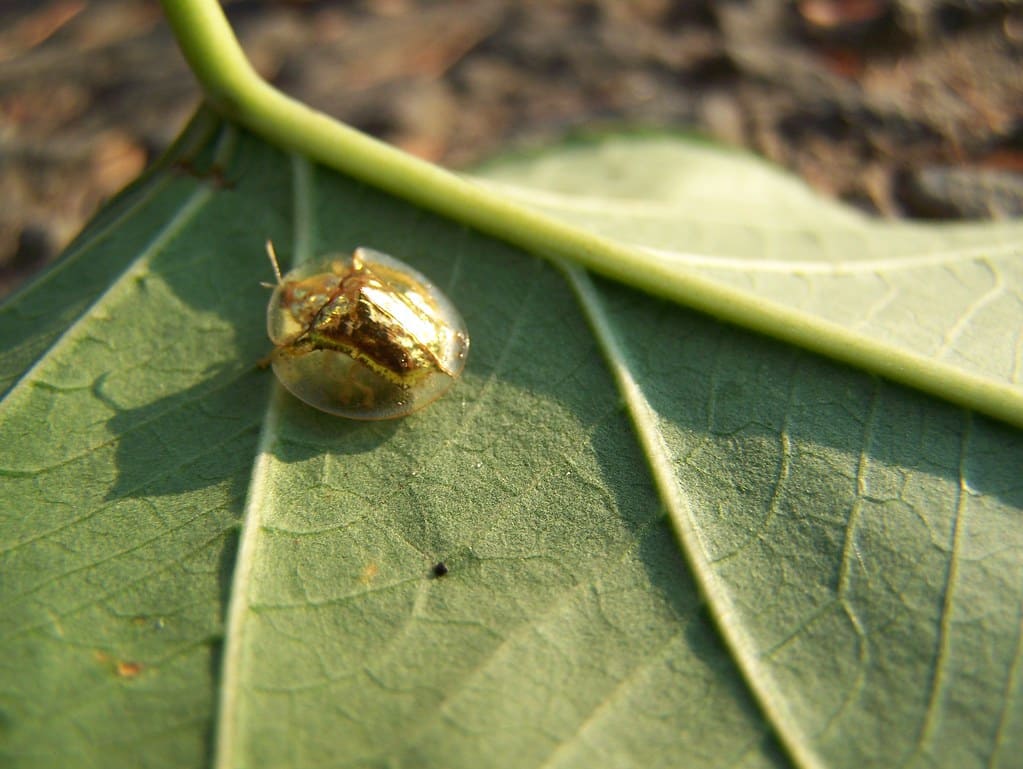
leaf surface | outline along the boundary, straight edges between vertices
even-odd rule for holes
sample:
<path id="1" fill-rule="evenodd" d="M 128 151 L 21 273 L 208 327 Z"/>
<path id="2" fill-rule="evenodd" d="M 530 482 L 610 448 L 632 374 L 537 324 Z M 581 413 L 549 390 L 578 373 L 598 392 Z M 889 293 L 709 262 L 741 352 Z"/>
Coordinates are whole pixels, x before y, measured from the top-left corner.
<path id="1" fill-rule="evenodd" d="M 135 189 L 101 229 L 86 234 L 61 265 L 2 308 L 3 368 L 11 383 L 1 406 L 0 753 L 7 766 L 429 767 L 722 766 L 1011 766 L 1020 752 L 1021 532 L 1023 443 L 1019 431 L 630 290 L 556 267 L 225 128 L 204 144 L 179 149 L 191 167 L 223 169 L 203 176 L 168 167 Z M 451 393 L 428 409 L 398 422 L 351 423 L 315 412 L 282 393 L 256 364 L 266 353 L 263 240 L 270 237 L 283 257 L 371 245 L 406 260 L 443 287 L 466 317 L 473 339 L 467 371 Z M 820 228 L 872 230 L 855 216 L 794 191 L 788 206 Z M 542 155 L 490 170 L 504 184 L 545 186 Z M 704 189 L 724 172 L 716 152 L 691 145 L 706 162 L 669 168 Z M 749 250 L 721 250 L 726 259 L 756 259 L 770 239 L 749 238 Z M 976 235 L 978 245 L 1004 243 L 1004 226 Z M 777 176 L 779 201 L 792 183 Z"/>
<path id="2" fill-rule="evenodd" d="M 824 198 L 762 161 L 696 140 L 680 141 L 671 135 L 622 135 L 579 141 L 556 151 L 492 162 L 483 175 L 497 190 L 550 215 L 620 241 L 652 251 L 679 270 L 693 270 L 727 284 L 974 373 L 1023 388 L 1023 222 L 928 224 L 876 221 Z"/>

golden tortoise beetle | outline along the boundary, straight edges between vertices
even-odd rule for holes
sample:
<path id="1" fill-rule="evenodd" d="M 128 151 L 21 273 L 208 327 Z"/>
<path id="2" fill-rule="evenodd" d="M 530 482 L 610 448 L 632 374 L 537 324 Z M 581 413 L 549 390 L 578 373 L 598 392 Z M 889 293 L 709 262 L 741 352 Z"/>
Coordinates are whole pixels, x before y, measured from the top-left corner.
<path id="1" fill-rule="evenodd" d="M 447 297 L 421 273 L 387 254 L 360 246 L 350 256 L 330 255 L 292 270 L 282 277 L 273 245 L 268 241 L 266 246 L 277 281 L 267 309 L 267 332 L 275 347 L 270 357 L 274 373 L 285 388 L 305 403 L 324 411 L 352 419 L 371 420 L 402 417 L 427 405 L 448 390 L 464 368 L 470 341 L 463 319 Z"/>

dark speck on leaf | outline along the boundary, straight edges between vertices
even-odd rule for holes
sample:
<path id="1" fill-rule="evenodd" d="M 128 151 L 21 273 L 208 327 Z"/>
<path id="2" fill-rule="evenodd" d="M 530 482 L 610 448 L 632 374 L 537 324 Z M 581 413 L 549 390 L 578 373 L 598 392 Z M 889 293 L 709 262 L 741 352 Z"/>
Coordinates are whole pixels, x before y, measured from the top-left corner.
<path id="1" fill-rule="evenodd" d="M 441 562 L 437 562 L 432 568 L 432 572 L 435 577 L 442 577 L 446 575 L 449 570 L 445 563 Z"/>

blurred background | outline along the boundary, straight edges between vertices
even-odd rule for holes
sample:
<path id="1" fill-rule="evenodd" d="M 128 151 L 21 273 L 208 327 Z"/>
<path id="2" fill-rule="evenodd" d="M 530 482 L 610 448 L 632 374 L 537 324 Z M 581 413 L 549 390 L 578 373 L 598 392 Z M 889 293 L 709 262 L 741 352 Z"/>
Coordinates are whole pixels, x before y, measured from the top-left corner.
<path id="1" fill-rule="evenodd" d="M 584 126 L 668 126 L 701 133 L 727 144 L 746 147 L 792 170 L 817 189 L 882 217 L 994 218 L 1023 215 L 1023 4 L 1006 0 L 493 0 L 228 0 L 224 5 L 246 51 L 261 74 L 288 93 L 356 127 L 431 161 L 459 169 L 498 151 L 549 142 Z M 103 202 L 129 182 L 173 140 L 198 103 L 199 92 L 153 0 L 0 0 L 0 296 L 55 258 Z"/>

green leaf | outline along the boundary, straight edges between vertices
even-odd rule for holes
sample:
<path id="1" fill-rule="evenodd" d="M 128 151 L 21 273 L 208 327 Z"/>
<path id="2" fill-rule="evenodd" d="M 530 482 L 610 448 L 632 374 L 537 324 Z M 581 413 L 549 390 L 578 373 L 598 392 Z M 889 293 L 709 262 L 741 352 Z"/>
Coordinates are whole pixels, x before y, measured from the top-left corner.
<path id="1" fill-rule="evenodd" d="M 551 264 L 236 132 L 198 125 L 160 170 L 126 193 L 51 271 L 0 309 L 2 364 L 12 383 L 0 403 L 0 764 L 13 767 L 634 766 L 1013 766 L 1020 754 L 1023 437 L 1018 430 L 609 282 Z M 370 245 L 403 257 L 442 286 L 464 313 L 474 340 L 466 373 L 451 393 L 425 411 L 398 422 L 350 423 L 313 411 L 281 392 L 257 362 L 266 354 L 263 240 L 270 237 L 283 257 Z M 678 140 L 673 149 L 705 160 L 671 169 L 697 187 L 718 178 L 720 153 Z M 524 185 L 559 153 L 504 164 L 491 174 Z"/>
<path id="2" fill-rule="evenodd" d="M 800 182 L 745 154 L 667 135 L 628 135 L 579 140 L 556 151 L 489 163 L 484 175 L 496 191 L 573 225 L 657 255 L 671 270 L 696 271 L 721 283 L 887 342 L 911 354 L 930 357 L 976 375 L 1023 389 L 1023 336 L 1018 331 L 1023 305 L 1023 221 L 937 225 L 874 220 L 814 194 Z"/>

